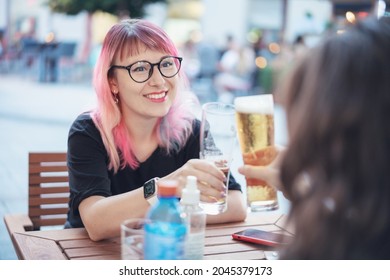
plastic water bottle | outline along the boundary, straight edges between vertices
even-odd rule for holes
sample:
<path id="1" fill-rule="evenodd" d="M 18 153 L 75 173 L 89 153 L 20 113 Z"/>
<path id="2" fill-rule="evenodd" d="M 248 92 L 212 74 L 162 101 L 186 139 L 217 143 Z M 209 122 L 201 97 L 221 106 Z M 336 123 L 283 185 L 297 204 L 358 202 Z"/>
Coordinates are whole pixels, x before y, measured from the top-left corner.
<path id="1" fill-rule="evenodd" d="M 176 181 L 161 180 L 157 182 L 158 186 L 157 194 L 158 192 L 159 201 L 151 208 L 147 214 L 147 218 L 151 221 L 145 227 L 144 252 L 144 258 L 147 260 L 176 260 L 184 258 L 184 245 L 187 229 L 185 221 L 181 215 L 181 211 L 179 202 L 176 196 L 177 185 Z"/>
<path id="2" fill-rule="evenodd" d="M 186 187 L 183 189 L 181 202 L 182 208 L 182 215 L 186 221 L 187 227 L 187 236 L 185 244 L 185 251 L 184 258 L 190 260 L 203 259 L 204 251 L 205 230 L 206 222 L 206 215 L 202 208 L 199 206 L 200 196 L 200 192 L 197 187 L 197 178 L 193 176 L 187 176 L 187 182 Z"/>

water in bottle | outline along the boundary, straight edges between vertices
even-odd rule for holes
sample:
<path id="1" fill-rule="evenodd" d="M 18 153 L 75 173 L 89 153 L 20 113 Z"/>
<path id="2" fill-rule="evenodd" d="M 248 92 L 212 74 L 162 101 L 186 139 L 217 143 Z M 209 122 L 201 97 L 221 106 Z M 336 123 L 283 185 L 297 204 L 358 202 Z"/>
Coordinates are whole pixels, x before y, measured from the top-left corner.
<path id="1" fill-rule="evenodd" d="M 144 258 L 148 260 L 175 260 L 184 258 L 184 245 L 187 229 L 185 221 L 181 215 L 181 211 L 179 202 L 176 196 L 177 185 L 176 181 L 161 180 L 157 182 L 158 186 L 157 192 L 159 200 L 147 213 L 147 218 L 151 221 L 145 227 L 144 254 Z"/>

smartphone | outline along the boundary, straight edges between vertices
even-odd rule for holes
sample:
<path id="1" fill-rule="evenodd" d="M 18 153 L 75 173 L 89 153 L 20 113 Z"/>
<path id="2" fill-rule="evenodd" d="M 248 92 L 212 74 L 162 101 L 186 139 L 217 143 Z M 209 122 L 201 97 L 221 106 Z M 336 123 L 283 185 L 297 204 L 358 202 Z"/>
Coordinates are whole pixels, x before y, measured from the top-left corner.
<path id="1" fill-rule="evenodd" d="M 287 235 L 276 233 L 255 229 L 245 229 L 247 230 L 240 231 L 232 234 L 232 238 L 236 240 L 244 241 L 259 244 L 276 247 L 275 246 L 283 245 L 287 244 L 291 242 L 293 237 Z"/>

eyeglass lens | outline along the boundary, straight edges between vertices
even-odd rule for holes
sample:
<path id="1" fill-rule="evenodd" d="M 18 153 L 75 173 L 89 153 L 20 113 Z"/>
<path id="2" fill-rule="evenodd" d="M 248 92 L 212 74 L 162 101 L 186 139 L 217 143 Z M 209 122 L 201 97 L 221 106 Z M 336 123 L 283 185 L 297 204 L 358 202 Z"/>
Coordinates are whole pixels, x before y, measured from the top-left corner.
<path id="1" fill-rule="evenodd" d="M 150 78 L 155 64 L 152 64 L 146 61 L 141 61 L 132 65 L 130 69 L 129 68 L 129 73 L 134 80 L 138 82 L 143 82 Z M 175 57 L 166 57 L 160 61 L 157 65 L 160 72 L 162 76 L 169 78 L 175 76 L 178 72 L 180 68 L 180 60 Z"/>

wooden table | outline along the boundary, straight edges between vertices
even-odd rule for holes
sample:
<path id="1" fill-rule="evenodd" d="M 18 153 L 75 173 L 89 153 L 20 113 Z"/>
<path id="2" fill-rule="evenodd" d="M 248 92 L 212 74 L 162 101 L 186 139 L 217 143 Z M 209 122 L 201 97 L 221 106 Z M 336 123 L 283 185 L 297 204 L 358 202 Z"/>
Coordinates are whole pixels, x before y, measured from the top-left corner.
<path id="1" fill-rule="evenodd" d="M 16 232 L 13 235 L 14 246 L 19 259 L 26 259 L 30 260 L 37 259 L 71 260 L 94 259 L 104 259 L 109 260 L 121 258 L 120 238 L 109 239 L 97 242 L 90 240 L 84 227 L 76 229 L 44 230 L 38 231 Z M 268 213 L 249 213 L 245 222 L 214 225 L 207 226 L 205 244 L 204 259 L 215 259 L 219 260 L 230 259 L 242 259 L 246 260 L 255 259 L 265 259 L 264 251 L 273 249 L 269 247 L 232 240 L 231 235 L 233 233 L 248 228 L 255 228 L 275 232 L 280 232 L 291 234 L 291 229 L 286 226 L 286 217 L 279 213 L 266 212 Z"/>

